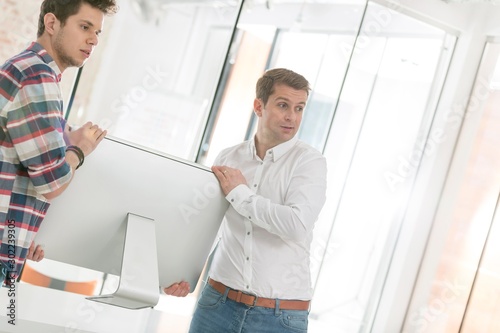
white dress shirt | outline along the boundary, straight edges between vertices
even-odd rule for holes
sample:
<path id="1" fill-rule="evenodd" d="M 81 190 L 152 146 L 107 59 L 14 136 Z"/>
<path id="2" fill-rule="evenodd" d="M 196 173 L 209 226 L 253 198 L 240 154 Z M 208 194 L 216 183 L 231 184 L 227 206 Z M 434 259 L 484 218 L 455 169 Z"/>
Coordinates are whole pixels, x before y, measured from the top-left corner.
<path id="1" fill-rule="evenodd" d="M 230 203 L 219 233 L 220 240 L 210 268 L 210 277 L 234 289 L 262 297 L 286 299 L 310 300 L 312 296 L 312 288 L 310 272 L 310 249 L 314 225 L 326 200 L 326 159 L 314 148 L 294 138 L 267 151 L 263 160 L 257 156 L 254 140 L 250 140 L 236 146 L 223 150 L 216 159 L 214 165 L 226 165 L 240 170 L 248 182 L 247 186 L 239 185 L 228 194 L 226 198 Z"/>

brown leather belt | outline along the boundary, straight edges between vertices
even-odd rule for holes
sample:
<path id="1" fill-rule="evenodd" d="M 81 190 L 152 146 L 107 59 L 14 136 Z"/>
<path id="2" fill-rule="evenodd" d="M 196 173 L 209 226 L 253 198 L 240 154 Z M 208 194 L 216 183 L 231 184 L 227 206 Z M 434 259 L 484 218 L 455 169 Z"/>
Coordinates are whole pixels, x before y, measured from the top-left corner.
<path id="1" fill-rule="evenodd" d="M 276 300 L 274 299 L 259 297 L 253 295 L 247 294 L 237 290 L 232 289 L 221 283 L 210 278 L 209 277 L 208 283 L 216 290 L 223 295 L 228 287 L 229 291 L 227 297 L 232 300 L 241 303 L 245 304 L 249 306 L 255 306 L 269 308 L 276 308 Z M 310 301 L 294 300 L 289 300 L 279 299 L 279 308 L 285 310 L 309 310 Z"/>

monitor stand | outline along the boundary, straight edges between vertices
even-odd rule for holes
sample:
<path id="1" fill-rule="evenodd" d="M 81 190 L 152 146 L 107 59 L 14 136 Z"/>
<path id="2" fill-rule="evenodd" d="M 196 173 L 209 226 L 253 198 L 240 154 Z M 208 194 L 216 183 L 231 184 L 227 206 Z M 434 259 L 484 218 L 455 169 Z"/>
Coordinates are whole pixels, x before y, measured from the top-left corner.
<path id="1" fill-rule="evenodd" d="M 122 263 L 119 286 L 113 294 L 87 297 L 87 299 L 130 309 L 138 309 L 156 306 L 159 300 L 159 282 L 156 239 L 155 227 L 154 220 L 130 213 L 128 212 Z"/>

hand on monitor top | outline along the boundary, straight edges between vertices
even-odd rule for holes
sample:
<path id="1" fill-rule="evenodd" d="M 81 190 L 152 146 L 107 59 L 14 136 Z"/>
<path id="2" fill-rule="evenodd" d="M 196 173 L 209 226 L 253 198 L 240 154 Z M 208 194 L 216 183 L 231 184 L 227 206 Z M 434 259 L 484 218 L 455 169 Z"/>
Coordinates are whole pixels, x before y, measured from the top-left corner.
<path id="1" fill-rule="evenodd" d="M 41 246 L 40 244 L 35 246 L 35 244 L 36 243 L 32 242 L 29 249 L 28 248 L 28 253 L 26 258 L 37 262 L 42 260 L 44 257 L 44 252 L 42 244 Z"/>
<path id="2" fill-rule="evenodd" d="M 106 130 L 102 130 L 99 126 L 91 122 L 87 122 L 81 127 L 74 129 L 67 125 L 66 126 L 64 134 L 65 140 L 68 145 L 74 145 L 80 148 L 84 154 L 85 157 L 90 154 L 104 138 L 108 132 Z"/>
<path id="3" fill-rule="evenodd" d="M 183 281 L 179 283 L 175 283 L 170 286 L 163 289 L 166 294 L 168 295 L 180 297 L 185 297 L 189 293 L 190 287 L 189 283 L 184 281 Z"/>
<path id="4" fill-rule="evenodd" d="M 217 178 L 220 184 L 222 190 L 225 196 L 226 196 L 236 187 L 242 184 L 246 185 L 248 183 L 240 170 L 233 168 L 225 166 L 212 166 L 212 170 Z"/>

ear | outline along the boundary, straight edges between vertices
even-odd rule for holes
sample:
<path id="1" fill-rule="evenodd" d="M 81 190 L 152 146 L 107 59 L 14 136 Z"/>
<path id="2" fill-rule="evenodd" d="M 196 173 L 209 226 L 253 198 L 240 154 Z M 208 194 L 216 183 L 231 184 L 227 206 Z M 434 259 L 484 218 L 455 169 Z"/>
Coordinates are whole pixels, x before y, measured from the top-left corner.
<path id="1" fill-rule="evenodd" d="M 50 35 L 54 35 L 55 31 L 59 28 L 60 24 L 59 20 L 56 17 L 53 13 L 46 13 L 44 17 L 45 31 Z"/>
<path id="2" fill-rule="evenodd" d="M 254 111 L 257 116 L 260 117 L 262 116 L 262 111 L 264 107 L 262 100 L 258 98 L 255 98 L 254 101 Z"/>

